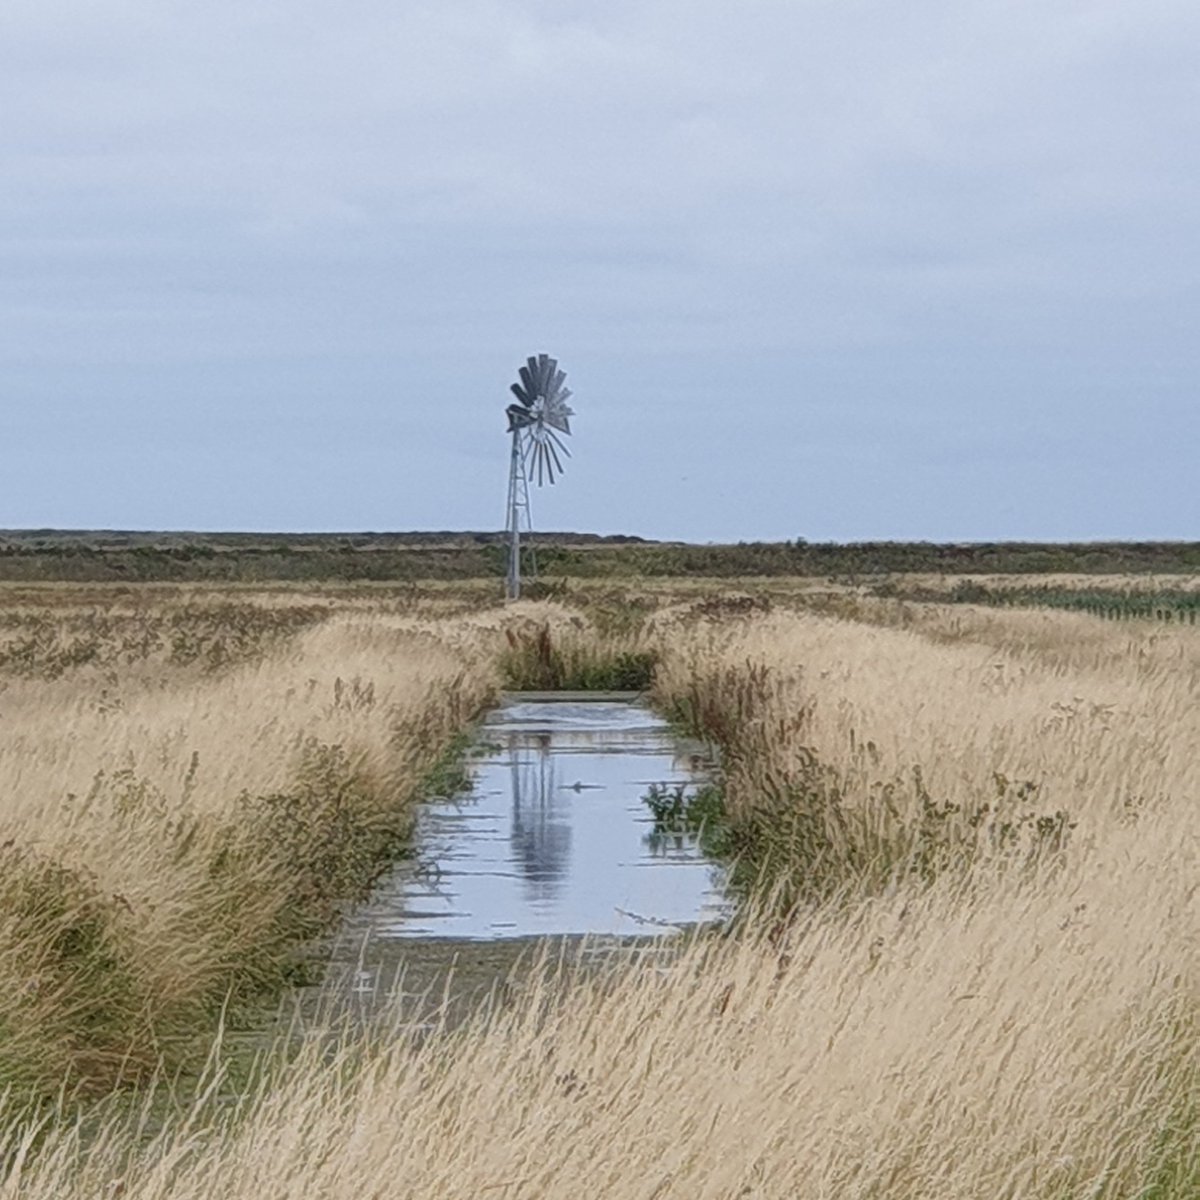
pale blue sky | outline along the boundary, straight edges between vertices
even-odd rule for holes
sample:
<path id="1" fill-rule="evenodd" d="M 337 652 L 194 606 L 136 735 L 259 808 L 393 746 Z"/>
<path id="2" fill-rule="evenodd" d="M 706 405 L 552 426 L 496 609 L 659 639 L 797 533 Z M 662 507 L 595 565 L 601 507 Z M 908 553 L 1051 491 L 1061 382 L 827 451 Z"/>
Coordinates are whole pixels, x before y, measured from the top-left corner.
<path id="1" fill-rule="evenodd" d="M 492 0 L 238 0 L 5 0 L 0 9 L 0 379 L 9 421 L 0 449 L 0 525 L 284 530 L 498 528 L 508 465 L 503 410 L 518 363 L 539 350 L 558 355 L 578 396 L 574 457 L 563 482 L 533 498 L 537 526 L 703 539 L 1200 537 L 1196 476 L 1200 442 L 1200 6 L 1193 0 Z"/>

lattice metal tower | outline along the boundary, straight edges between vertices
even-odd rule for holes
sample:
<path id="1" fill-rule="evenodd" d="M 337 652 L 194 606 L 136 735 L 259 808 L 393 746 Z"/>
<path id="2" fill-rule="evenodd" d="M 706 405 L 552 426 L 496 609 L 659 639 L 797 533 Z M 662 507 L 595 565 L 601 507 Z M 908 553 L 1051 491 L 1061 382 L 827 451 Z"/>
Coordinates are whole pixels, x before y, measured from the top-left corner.
<path id="1" fill-rule="evenodd" d="M 555 483 L 555 472 L 563 474 L 562 456 L 570 457 L 563 438 L 571 433 L 569 419 L 575 413 L 567 403 L 572 394 L 564 385 L 566 376 L 554 359 L 545 354 L 530 358 L 519 370 L 520 381 L 510 388 L 519 403 L 509 405 L 506 411 L 512 442 L 506 516 L 509 548 L 505 593 L 509 599 L 519 599 L 521 584 L 521 534 L 532 530 L 529 494 L 530 479 L 535 476 L 538 486 Z"/>

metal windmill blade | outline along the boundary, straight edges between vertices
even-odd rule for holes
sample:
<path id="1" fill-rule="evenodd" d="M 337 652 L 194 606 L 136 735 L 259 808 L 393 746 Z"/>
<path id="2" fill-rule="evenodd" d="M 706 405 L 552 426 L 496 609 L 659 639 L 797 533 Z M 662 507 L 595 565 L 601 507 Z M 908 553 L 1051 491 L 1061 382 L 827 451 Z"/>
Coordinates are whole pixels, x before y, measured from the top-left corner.
<path id="1" fill-rule="evenodd" d="M 538 485 L 542 486 L 544 482 L 554 483 L 556 473 L 560 476 L 563 472 L 562 457 L 569 457 L 569 451 L 560 434 L 570 435 L 569 417 L 574 413 L 564 400 L 570 393 L 564 391 L 550 397 L 539 395 L 531 414 L 532 418 L 526 429 L 525 452 L 537 476 Z"/>
<path id="2" fill-rule="evenodd" d="M 561 457 L 570 457 L 570 451 L 546 418 L 530 426 L 527 439 L 527 453 L 537 470 L 539 487 L 543 484 L 543 475 L 553 484 L 556 471 L 560 476 L 564 470 Z"/>

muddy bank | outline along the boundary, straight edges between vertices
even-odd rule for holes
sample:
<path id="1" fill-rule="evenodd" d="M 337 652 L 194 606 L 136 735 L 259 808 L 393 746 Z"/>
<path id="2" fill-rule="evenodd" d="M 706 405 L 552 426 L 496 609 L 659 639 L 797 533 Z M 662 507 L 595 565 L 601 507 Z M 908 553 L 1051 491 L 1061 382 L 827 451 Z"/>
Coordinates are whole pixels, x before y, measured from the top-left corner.
<path id="1" fill-rule="evenodd" d="M 395 1030 L 423 1034 L 439 1028 L 451 1031 L 476 1014 L 514 1005 L 535 986 L 557 979 L 558 985 L 569 986 L 572 979 L 612 976 L 634 963 L 640 967 L 666 967 L 697 932 L 686 930 L 671 935 L 522 937 L 488 940 L 449 938 L 408 939 L 398 946 L 368 941 L 358 962 L 333 964 L 321 985 L 297 990 L 276 1016 L 281 1026 L 298 1020 L 303 1027 L 350 1024 L 356 1026 L 382 1023 Z"/>

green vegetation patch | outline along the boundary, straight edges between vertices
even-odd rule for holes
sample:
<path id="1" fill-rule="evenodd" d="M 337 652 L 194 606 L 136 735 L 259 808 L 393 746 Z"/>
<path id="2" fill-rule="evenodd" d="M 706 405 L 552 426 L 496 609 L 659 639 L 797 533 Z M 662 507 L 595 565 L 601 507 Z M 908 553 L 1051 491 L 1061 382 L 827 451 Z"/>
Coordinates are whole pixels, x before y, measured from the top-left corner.
<path id="1" fill-rule="evenodd" d="M 666 785 L 655 783 L 642 798 L 653 818 L 654 826 L 650 836 L 652 848 L 669 845 L 672 839 L 681 836 L 695 837 L 701 853 L 712 859 L 728 861 L 737 855 L 739 847 L 737 833 L 730 824 L 723 791 L 717 783 L 707 783 L 695 788 L 685 784 Z"/>
<path id="2" fill-rule="evenodd" d="M 510 629 L 506 631 L 507 646 L 501 657 L 500 665 L 506 687 L 518 690 L 641 691 L 652 685 L 658 654 L 654 649 L 637 646 L 622 638 L 599 635 L 588 637 L 556 637 L 547 623 L 528 629 Z"/>
<path id="3" fill-rule="evenodd" d="M 951 603 L 965 603 L 1005 607 L 1038 607 L 1079 612 L 1110 620 L 1143 619 L 1195 624 L 1200 614 L 1200 591 L 1167 588 L 1146 590 L 1101 588 L 1070 588 L 1051 586 L 996 588 L 972 581 L 962 581 L 945 593 L 908 594 L 909 599 L 933 599 Z"/>

